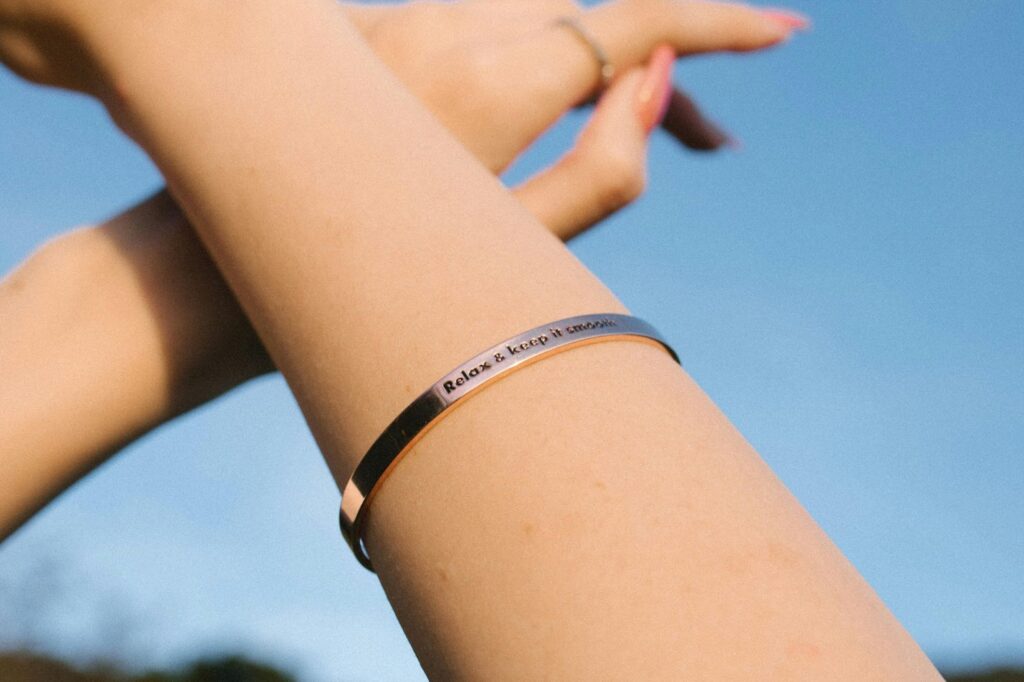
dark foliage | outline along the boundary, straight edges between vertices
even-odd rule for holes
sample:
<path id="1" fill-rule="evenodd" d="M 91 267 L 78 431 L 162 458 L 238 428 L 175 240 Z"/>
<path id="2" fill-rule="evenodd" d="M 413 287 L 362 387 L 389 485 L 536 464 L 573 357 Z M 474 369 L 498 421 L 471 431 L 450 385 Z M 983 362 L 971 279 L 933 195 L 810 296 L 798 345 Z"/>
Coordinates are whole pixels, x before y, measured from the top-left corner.
<path id="1" fill-rule="evenodd" d="M 199 660 L 178 671 L 153 671 L 135 675 L 102 666 L 86 669 L 79 668 L 44 655 L 20 651 L 0 653 L 0 681 L 5 682 L 297 682 L 293 676 L 264 664 L 251 661 L 238 656 Z"/>
<path id="2" fill-rule="evenodd" d="M 236 656 L 199 660 L 178 671 L 153 671 L 136 675 L 120 672 L 115 669 L 97 667 L 90 669 L 77 668 L 54 658 L 29 652 L 0 652 L 0 681 L 5 682 L 298 682 L 293 676 L 267 665 Z M 1024 682 L 1024 668 L 997 668 L 987 671 L 946 675 L 947 682 Z"/>
<path id="3" fill-rule="evenodd" d="M 962 673 L 954 675 L 950 675 L 946 677 L 948 682 L 1024 682 L 1024 669 L 1018 668 L 998 668 L 983 672 Z"/>

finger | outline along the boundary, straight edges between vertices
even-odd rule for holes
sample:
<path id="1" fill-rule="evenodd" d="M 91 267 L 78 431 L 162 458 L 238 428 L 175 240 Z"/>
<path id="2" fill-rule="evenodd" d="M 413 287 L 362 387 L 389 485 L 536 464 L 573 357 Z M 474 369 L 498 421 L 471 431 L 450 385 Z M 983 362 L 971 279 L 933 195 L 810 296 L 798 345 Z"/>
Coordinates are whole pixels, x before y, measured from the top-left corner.
<path id="1" fill-rule="evenodd" d="M 563 241 L 574 237 L 639 197 L 645 187 L 647 142 L 650 131 L 656 126 L 664 110 L 671 87 L 671 67 L 674 55 L 669 47 L 655 52 L 647 68 L 634 68 L 618 78 L 601 99 L 572 149 L 551 167 L 533 177 L 514 190 L 516 197 Z"/>
<path id="2" fill-rule="evenodd" d="M 671 94 L 666 114 L 660 126 L 688 148 L 699 151 L 712 151 L 727 145 L 736 145 L 735 140 L 716 124 L 702 113 L 694 101 L 683 91 L 675 89 Z"/>
<path id="3" fill-rule="evenodd" d="M 734 3 L 697 0 L 615 0 L 586 11 L 580 19 L 602 44 L 615 64 L 631 65 L 643 61 L 656 44 L 667 43 L 673 46 L 679 55 L 726 51 L 744 52 L 762 49 L 783 42 L 796 30 L 806 28 L 810 22 L 799 14 L 773 9 L 765 9 Z"/>
<path id="4" fill-rule="evenodd" d="M 620 71 L 642 64 L 657 44 L 668 43 L 680 55 L 720 51 L 749 51 L 770 47 L 786 40 L 793 32 L 808 27 L 808 21 L 800 15 L 776 10 L 765 10 L 738 4 L 697 0 L 615 0 L 584 11 L 577 17 L 584 29 L 607 54 L 611 64 Z M 509 63 L 521 68 L 524 63 L 535 65 L 538 79 L 546 78 L 546 90 L 559 96 L 551 105 L 559 113 L 588 99 L 600 84 L 600 69 L 593 50 L 572 29 L 549 22 L 526 39 L 508 49 L 519 52 Z"/>
<path id="5" fill-rule="evenodd" d="M 685 146 L 696 151 L 714 151 L 724 146 L 737 144 L 735 139 L 703 113 L 695 101 L 681 89 L 675 88 L 671 94 L 666 114 L 660 126 Z"/>

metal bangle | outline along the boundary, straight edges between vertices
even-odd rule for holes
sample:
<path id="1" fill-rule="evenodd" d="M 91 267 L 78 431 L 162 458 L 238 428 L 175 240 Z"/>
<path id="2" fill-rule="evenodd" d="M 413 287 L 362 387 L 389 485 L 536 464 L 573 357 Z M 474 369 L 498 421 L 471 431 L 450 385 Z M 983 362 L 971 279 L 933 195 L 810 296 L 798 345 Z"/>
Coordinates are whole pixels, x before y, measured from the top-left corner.
<path id="1" fill-rule="evenodd" d="M 626 337 L 659 345 L 665 349 L 678 364 L 680 358 L 651 325 L 635 317 L 619 314 L 594 314 L 567 318 L 529 330 L 496 345 L 461 364 L 443 377 L 404 409 L 374 442 L 355 469 L 343 490 L 340 514 L 341 531 L 361 564 L 369 570 L 374 571 L 361 536 L 369 501 L 387 475 L 414 443 L 466 396 L 506 375 L 511 371 L 541 358 L 574 346 Z"/>

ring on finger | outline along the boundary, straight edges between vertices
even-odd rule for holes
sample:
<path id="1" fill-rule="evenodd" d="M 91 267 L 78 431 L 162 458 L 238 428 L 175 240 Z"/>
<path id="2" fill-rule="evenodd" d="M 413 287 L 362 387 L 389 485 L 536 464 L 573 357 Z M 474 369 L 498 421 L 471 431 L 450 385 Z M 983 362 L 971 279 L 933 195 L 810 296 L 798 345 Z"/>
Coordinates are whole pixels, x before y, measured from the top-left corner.
<path id="1" fill-rule="evenodd" d="M 598 63 L 600 79 L 599 87 L 601 91 L 607 89 L 615 76 L 615 68 L 608 57 L 608 53 L 592 34 L 582 23 L 577 16 L 561 16 L 553 22 L 554 26 L 567 28 L 587 47 Z"/>

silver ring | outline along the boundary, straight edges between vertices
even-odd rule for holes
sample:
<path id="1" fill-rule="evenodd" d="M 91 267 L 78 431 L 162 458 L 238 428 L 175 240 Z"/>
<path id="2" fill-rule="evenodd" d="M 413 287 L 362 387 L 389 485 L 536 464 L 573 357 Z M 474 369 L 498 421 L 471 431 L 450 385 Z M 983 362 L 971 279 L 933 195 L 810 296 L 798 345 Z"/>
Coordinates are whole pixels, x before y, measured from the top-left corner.
<path id="1" fill-rule="evenodd" d="M 496 345 L 456 367 L 417 398 L 397 416 L 372 445 L 356 467 L 343 490 L 340 514 L 341 531 L 361 564 L 369 570 L 373 570 L 362 536 L 368 504 L 383 480 L 414 443 L 466 396 L 518 368 L 547 355 L 578 345 L 627 337 L 661 345 L 678 364 L 679 357 L 651 325 L 635 317 L 618 314 L 595 314 L 567 318 L 529 330 Z"/>
<path id="2" fill-rule="evenodd" d="M 570 29 L 589 49 L 598 63 L 601 82 L 599 87 L 602 91 L 608 88 L 614 78 L 615 70 L 606 51 L 596 39 L 577 17 L 569 16 L 562 16 L 554 21 L 554 25 Z"/>

